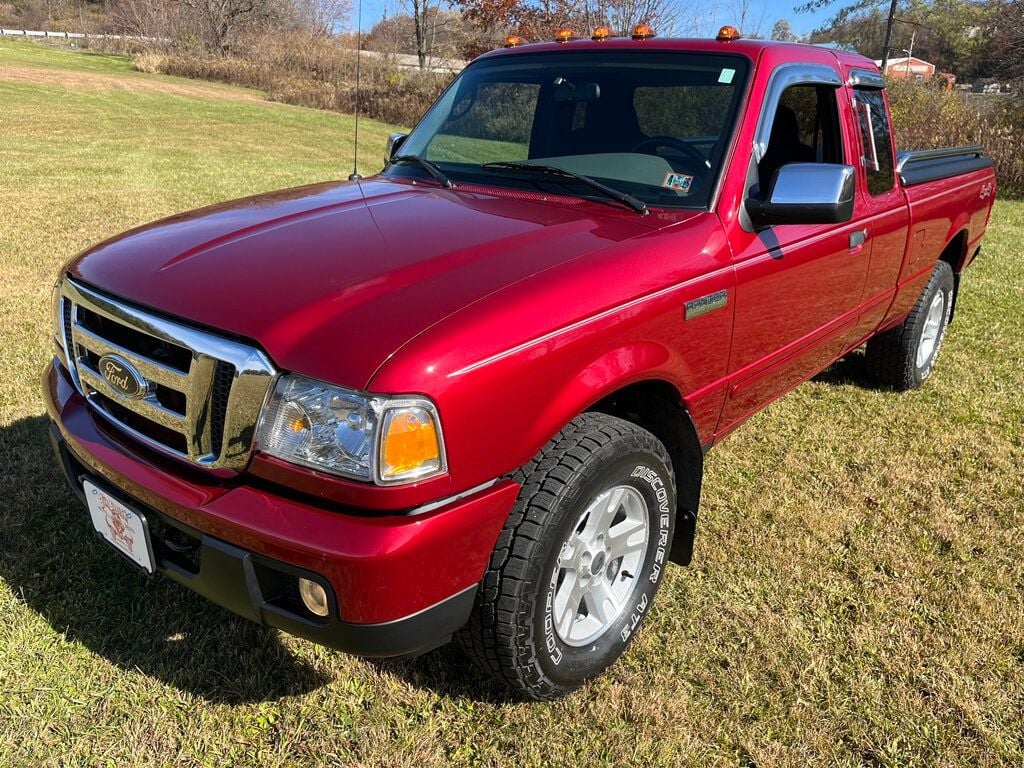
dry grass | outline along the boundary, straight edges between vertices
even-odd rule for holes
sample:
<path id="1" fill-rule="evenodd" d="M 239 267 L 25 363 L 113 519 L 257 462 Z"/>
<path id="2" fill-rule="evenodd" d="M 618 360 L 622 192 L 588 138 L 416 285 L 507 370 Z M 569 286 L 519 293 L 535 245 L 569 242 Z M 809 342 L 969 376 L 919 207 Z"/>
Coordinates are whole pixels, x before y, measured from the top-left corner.
<path id="1" fill-rule="evenodd" d="M 234 45 L 231 56 L 220 56 L 186 50 L 145 52 L 135 58 L 135 66 L 142 71 L 230 83 L 264 90 L 270 100 L 351 114 L 355 108 L 355 80 L 356 58 L 353 51 L 333 40 L 298 34 L 250 35 Z M 453 77 L 448 75 L 400 71 L 392 66 L 385 57 L 363 56 L 361 63 L 360 107 L 363 114 L 382 121 L 413 126 Z"/>
<path id="2" fill-rule="evenodd" d="M 449 647 L 416 661 L 370 663 L 247 624 L 163 579 L 141 579 L 91 536 L 85 513 L 64 486 L 50 455 L 37 380 L 49 353 L 48 289 L 60 264 L 78 249 L 132 225 L 201 204 L 277 187 L 343 176 L 351 122 L 334 114 L 256 103 L 118 89 L 69 90 L 55 84 L 0 81 L 0 467 L 0 765 L 325 765 L 410 766 L 495 765 L 1020 766 L 1024 761 L 1024 410 L 1020 397 L 1024 376 L 1024 204 L 999 202 L 981 261 L 966 276 L 958 317 L 926 389 L 900 396 L 863 387 L 856 356 L 774 404 L 710 454 L 695 564 L 670 570 L 649 621 L 628 654 L 603 678 L 565 701 L 550 705 L 510 703 Z M 363 170 L 373 170 L 388 128 L 368 128 Z M 0 63 L 23 57 L 16 45 L 0 42 Z"/>
<path id="3" fill-rule="evenodd" d="M 895 125 L 898 148 L 903 149 L 926 149 L 980 144 L 993 160 L 999 184 L 999 197 L 1024 199 L 1024 104 L 1020 99 L 1001 95 L 967 94 L 959 92 L 945 92 L 938 84 L 889 79 L 888 92 Z"/>

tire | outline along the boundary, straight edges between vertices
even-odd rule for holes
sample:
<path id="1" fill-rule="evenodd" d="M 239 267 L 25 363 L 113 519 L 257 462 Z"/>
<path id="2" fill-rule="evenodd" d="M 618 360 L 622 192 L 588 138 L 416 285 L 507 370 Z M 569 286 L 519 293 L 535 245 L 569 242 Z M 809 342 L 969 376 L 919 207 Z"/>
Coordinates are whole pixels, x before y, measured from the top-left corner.
<path id="1" fill-rule="evenodd" d="M 666 567 L 675 523 L 676 490 L 670 459 L 664 446 L 649 432 L 619 418 L 589 412 L 572 421 L 527 465 L 512 476 L 521 484 L 521 492 L 501 533 L 478 591 L 470 620 L 456 638 L 463 649 L 484 671 L 528 699 L 549 700 L 562 697 L 602 672 L 624 652 L 649 609 Z"/>
<path id="2" fill-rule="evenodd" d="M 949 263 L 938 261 L 929 282 L 908 316 L 902 324 L 875 336 L 868 341 L 866 351 L 866 363 L 870 372 L 879 383 L 898 391 L 905 391 L 921 387 L 934 368 L 948 326 L 954 299 L 954 275 Z"/>

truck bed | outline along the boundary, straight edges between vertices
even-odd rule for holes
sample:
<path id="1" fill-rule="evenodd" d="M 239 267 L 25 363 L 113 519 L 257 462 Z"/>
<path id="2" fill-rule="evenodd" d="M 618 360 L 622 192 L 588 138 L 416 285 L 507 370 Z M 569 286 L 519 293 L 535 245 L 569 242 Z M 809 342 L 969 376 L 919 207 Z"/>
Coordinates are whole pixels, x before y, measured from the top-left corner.
<path id="1" fill-rule="evenodd" d="M 962 147 L 898 152 L 897 169 L 902 185 L 906 187 L 960 175 L 991 167 L 992 162 L 991 158 L 984 156 L 982 146 L 966 146 Z"/>

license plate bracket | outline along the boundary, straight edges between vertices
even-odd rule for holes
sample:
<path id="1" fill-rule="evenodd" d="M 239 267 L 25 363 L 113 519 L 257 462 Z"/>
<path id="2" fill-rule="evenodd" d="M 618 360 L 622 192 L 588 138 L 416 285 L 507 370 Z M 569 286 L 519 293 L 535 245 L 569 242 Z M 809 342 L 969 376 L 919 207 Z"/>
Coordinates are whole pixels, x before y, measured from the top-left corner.
<path id="1" fill-rule="evenodd" d="M 83 488 L 94 529 L 99 535 L 132 563 L 151 576 L 155 571 L 153 551 L 148 522 L 143 514 L 130 507 L 111 494 L 87 479 L 83 479 Z"/>

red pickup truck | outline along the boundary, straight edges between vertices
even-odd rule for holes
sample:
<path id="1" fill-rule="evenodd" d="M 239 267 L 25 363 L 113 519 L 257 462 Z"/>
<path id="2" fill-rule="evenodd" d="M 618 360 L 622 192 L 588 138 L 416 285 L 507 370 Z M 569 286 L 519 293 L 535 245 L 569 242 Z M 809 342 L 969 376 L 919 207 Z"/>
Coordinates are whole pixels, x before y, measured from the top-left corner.
<path id="1" fill-rule="evenodd" d="M 805 45 L 740 40 L 729 28 L 713 40 L 656 39 L 641 26 L 634 36 L 519 45 L 517 40 L 470 63 L 408 136 L 393 136 L 381 174 L 266 194 L 187 213 L 119 235 L 71 260 L 54 289 L 55 356 L 43 378 L 53 445 L 72 488 L 87 505 L 94 530 L 146 573 L 160 572 L 244 617 L 359 655 L 419 654 L 455 637 L 484 670 L 530 698 L 557 698 L 601 672 L 622 653 L 649 610 L 668 563 L 691 561 L 705 452 L 752 414 L 862 344 L 870 371 L 896 391 L 920 386 L 930 374 L 955 307 L 962 272 L 978 253 L 996 192 L 991 163 L 977 148 L 899 154 L 894 147 L 883 81 L 870 59 Z"/>

